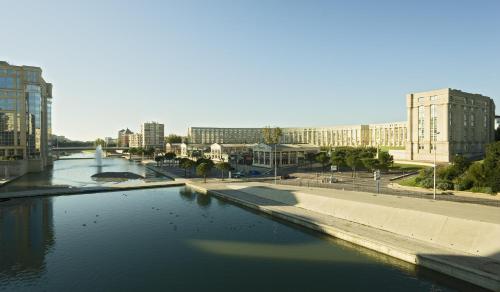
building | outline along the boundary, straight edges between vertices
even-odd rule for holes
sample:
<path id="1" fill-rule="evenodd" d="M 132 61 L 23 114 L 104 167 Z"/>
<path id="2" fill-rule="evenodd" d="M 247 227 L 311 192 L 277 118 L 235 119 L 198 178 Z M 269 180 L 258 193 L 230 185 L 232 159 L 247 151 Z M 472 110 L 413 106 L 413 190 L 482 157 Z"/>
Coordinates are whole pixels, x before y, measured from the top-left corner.
<path id="1" fill-rule="evenodd" d="M 252 152 L 252 148 L 257 144 L 223 144 L 215 143 L 210 146 L 210 157 L 208 158 L 218 161 L 224 161 L 228 162 L 232 156 L 243 156 Z"/>
<path id="2" fill-rule="evenodd" d="M 247 144 L 258 143 L 263 142 L 263 128 L 225 128 L 203 127 L 190 127 L 188 130 L 188 139 L 189 143 L 198 144 L 206 144 L 210 145 L 214 143 L 227 144 Z"/>
<path id="3" fill-rule="evenodd" d="M 494 141 L 495 111 L 494 101 L 489 97 L 478 94 L 467 93 L 459 90 L 447 88 L 433 91 L 411 93 L 407 95 L 408 131 L 409 135 L 406 144 L 407 160 L 432 161 L 436 155 L 438 161 L 447 162 L 451 161 L 455 155 L 459 154 L 474 159 L 478 159 L 484 156 L 486 145 Z"/>
<path id="4" fill-rule="evenodd" d="M 12 168 L 13 174 L 22 174 L 33 171 L 41 171 L 46 166 L 52 164 L 52 159 L 50 151 L 52 128 L 51 118 L 52 114 L 52 84 L 45 82 L 42 76 L 42 68 L 30 66 L 18 66 L 12 65 L 0 60 L 0 161 L 13 160 L 18 162 L 1 162 L 2 166 Z"/>
<path id="5" fill-rule="evenodd" d="M 181 154 L 181 147 L 182 143 L 167 143 L 169 142 L 165 143 L 165 153 L 173 152 L 176 156 L 180 156 Z"/>
<path id="6" fill-rule="evenodd" d="M 143 147 L 143 137 L 141 133 L 135 133 L 127 135 L 129 136 L 129 140 L 128 147 L 135 148 Z"/>
<path id="7" fill-rule="evenodd" d="M 164 142 L 165 138 L 164 133 L 164 125 L 156 122 L 146 122 L 141 125 L 142 143 L 142 147 L 147 148 L 161 149 L 162 151 L 164 148 Z"/>
<path id="8" fill-rule="evenodd" d="M 495 116 L 495 130 L 499 128 L 500 126 L 500 116 L 496 115 L 498 116 Z"/>
<path id="9" fill-rule="evenodd" d="M 458 154 L 474 159 L 484 156 L 486 145 L 494 141 L 495 119 L 495 104 L 491 98 L 483 95 L 468 93 L 454 89 L 446 88 L 425 92 L 411 93 L 407 95 L 407 121 L 373 124 L 321 127 L 281 128 L 283 134 L 280 142 L 284 144 L 308 144 L 323 147 L 338 147 L 342 146 L 361 147 L 378 147 L 386 149 L 398 160 L 434 161 L 434 153 L 438 162 L 450 162 Z M 230 128 L 190 127 L 188 131 L 188 138 L 194 143 L 210 145 L 214 143 L 226 144 L 263 143 L 263 128 Z"/>
<path id="10" fill-rule="evenodd" d="M 210 150 L 210 148 L 208 145 L 204 144 L 193 144 L 181 143 L 181 157 L 204 157 L 206 152 L 207 154 Z"/>
<path id="11" fill-rule="evenodd" d="M 260 143 L 253 146 L 253 164 L 254 166 L 270 168 L 274 167 L 274 159 L 276 155 L 276 165 L 280 167 L 288 167 L 300 165 L 304 165 L 306 161 L 305 160 L 308 153 L 317 153 L 321 150 L 319 146 L 303 144 L 282 144 L 276 145 L 276 149 L 271 145 Z"/>
<path id="12" fill-rule="evenodd" d="M 133 132 L 127 128 L 128 129 L 123 129 L 118 132 L 117 145 L 119 147 L 129 147 L 129 145 L 130 135 L 134 133 Z"/>

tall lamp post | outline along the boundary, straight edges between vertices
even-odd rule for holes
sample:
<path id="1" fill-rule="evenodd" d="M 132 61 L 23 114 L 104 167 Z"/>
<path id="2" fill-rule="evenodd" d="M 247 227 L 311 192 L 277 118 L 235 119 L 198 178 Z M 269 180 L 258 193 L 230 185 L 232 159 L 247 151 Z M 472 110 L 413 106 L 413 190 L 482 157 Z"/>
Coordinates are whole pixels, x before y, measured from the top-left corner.
<path id="1" fill-rule="evenodd" d="M 434 141 L 434 178 L 433 198 L 435 201 L 436 197 L 436 181 L 437 157 L 437 136 L 439 133 L 439 132 L 435 130 Z"/>

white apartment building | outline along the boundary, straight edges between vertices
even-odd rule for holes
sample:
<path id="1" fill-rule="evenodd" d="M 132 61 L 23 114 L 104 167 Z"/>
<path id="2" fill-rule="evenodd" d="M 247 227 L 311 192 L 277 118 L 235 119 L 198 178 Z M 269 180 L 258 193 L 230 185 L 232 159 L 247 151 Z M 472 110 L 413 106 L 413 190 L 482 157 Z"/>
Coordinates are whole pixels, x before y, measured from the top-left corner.
<path id="1" fill-rule="evenodd" d="M 129 147 L 134 148 L 144 147 L 143 146 L 143 137 L 141 133 L 134 133 L 132 134 L 128 134 L 128 139 Z"/>

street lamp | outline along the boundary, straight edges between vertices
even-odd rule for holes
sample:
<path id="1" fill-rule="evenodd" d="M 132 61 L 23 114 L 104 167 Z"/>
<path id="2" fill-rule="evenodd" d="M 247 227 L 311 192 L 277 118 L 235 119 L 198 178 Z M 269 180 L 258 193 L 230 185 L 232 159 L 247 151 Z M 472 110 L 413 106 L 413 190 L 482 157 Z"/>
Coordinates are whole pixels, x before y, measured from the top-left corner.
<path id="1" fill-rule="evenodd" d="M 439 132 L 435 130 L 434 141 L 434 178 L 433 198 L 435 201 L 436 197 L 436 178 L 437 160 L 437 135 L 441 132 Z"/>

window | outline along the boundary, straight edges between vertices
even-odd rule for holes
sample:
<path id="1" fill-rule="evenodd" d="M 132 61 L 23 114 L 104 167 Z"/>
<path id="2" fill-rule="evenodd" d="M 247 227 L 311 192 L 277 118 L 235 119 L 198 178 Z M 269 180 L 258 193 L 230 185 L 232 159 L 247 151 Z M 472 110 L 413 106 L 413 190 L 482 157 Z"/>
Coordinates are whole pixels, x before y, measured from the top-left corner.
<path id="1" fill-rule="evenodd" d="M 15 84 L 14 79 L 13 77 L 0 77 L 0 88 L 14 89 L 15 88 Z"/>
<path id="2" fill-rule="evenodd" d="M 431 141 L 435 141 L 437 137 L 436 138 L 437 132 L 437 118 L 436 105 L 431 105 L 430 110 L 431 111 L 430 124 L 431 137 Z"/>
<path id="3" fill-rule="evenodd" d="M 0 98 L 0 110 L 7 110 L 12 111 L 16 110 L 16 99 L 12 98 Z"/>
<path id="4" fill-rule="evenodd" d="M 419 106 L 418 111 L 418 139 L 419 149 L 423 149 L 423 141 L 425 137 L 425 127 L 424 129 L 425 115 L 424 106 Z"/>
<path id="5" fill-rule="evenodd" d="M 419 97 L 418 100 L 419 103 L 423 103 L 425 98 L 423 97 Z"/>
<path id="6" fill-rule="evenodd" d="M 431 96 L 430 99 L 432 101 L 433 101 L 437 100 L 438 96 L 434 95 L 435 96 Z"/>
<path id="7" fill-rule="evenodd" d="M 470 116 L 470 123 L 471 127 L 474 127 L 475 123 L 475 119 L 474 119 L 475 117 L 473 113 L 471 113 Z"/>

